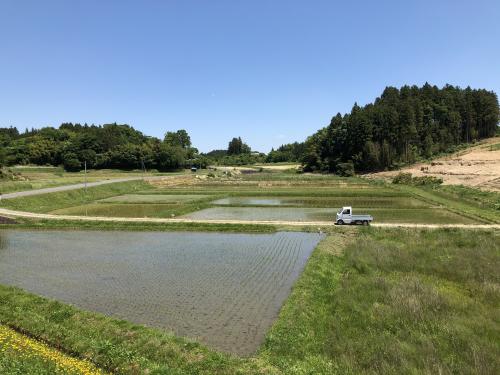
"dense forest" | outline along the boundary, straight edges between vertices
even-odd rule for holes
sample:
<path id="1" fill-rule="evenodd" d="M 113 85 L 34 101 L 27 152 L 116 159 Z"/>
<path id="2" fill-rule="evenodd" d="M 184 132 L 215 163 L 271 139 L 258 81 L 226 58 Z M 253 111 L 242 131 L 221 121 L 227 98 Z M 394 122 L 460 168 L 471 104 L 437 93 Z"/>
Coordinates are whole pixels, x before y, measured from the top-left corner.
<path id="1" fill-rule="evenodd" d="M 227 150 L 217 150 L 204 154 L 199 154 L 186 131 L 167 132 L 163 140 L 147 136 L 128 125 L 108 124 L 100 126 L 65 123 L 58 128 L 48 127 L 19 132 L 17 128 L 0 128 L 0 165 L 32 164 L 45 165 L 63 165 L 66 170 L 74 171 L 82 169 L 85 162 L 88 168 L 147 169 L 166 171 L 192 166 L 205 167 L 209 164 L 240 165 L 262 162 L 302 162 L 306 171 L 331 172 L 344 175 L 355 173 L 390 169 L 444 152 L 452 151 L 457 145 L 496 135 L 500 115 L 498 99 L 495 93 L 481 89 L 461 88 L 449 85 L 442 88 L 426 84 L 420 88 L 416 86 L 389 87 L 371 104 L 361 107 L 355 104 L 350 113 L 333 117 L 329 125 L 308 138 L 305 142 L 283 145 L 267 154 L 255 152 L 238 136 L 229 141 Z"/>
<path id="2" fill-rule="evenodd" d="M 269 152 L 266 158 L 266 162 L 272 163 L 285 162 L 301 162 L 304 155 L 305 149 L 305 143 L 294 142 L 289 144 L 283 145 L 274 150 L 274 148 Z"/>
<path id="3" fill-rule="evenodd" d="M 185 130 L 167 131 L 163 140 L 145 135 L 128 125 L 111 124 L 95 125 L 64 123 L 58 128 L 49 127 L 27 130 L 21 133 L 16 127 L 0 128 L 0 166 L 5 165 L 61 165 L 68 171 L 78 171 L 84 168 L 84 162 L 89 169 L 119 169 L 130 170 L 139 169 L 168 171 L 191 167 L 206 168 L 208 164 L 242 165 L 265 161 L 265 153 L 252 152 L 250 147 L 238 136 L 229 141 L 227 150 L 215 150 L 206 154 L 200 154 L 192 145 L 189 134 Z"/>
<path id="4" fill-rule="evenodd" d="M 197 157 L 198 151 L 192 147 L 190 138 L 186 130 L 179 130 L 175 132 L 167 132 L 163 140 L 146 136 L 128 125 L 108 124 L 101 126 L 64 123 L 58 129 L 51 127 L 27 130 L 21 134 L 16 128 L 0 128 L 0 150 L 2 162 L 8 165 L 26 164 L 49 165 L 63 165 L 66 170 L 73 171 L 81 170 L 86 162 L 88 168 L 146 169 L 157 169 L 163 171 L 174 170 L 198 162 Z"/>
<path id="5" fill-rule="evenodd" d="M 383 170 L 393 168 L 444 152 L 450 151 L 459 144 L 471 142 L 496 135 L 499 121 L 499 103 L 495 93 L 481 89 L 461 88 L 449 85 L 442 88 L 426 84 L 420 88 L 416 86 L 404 86 L 400 89 L 388 86 L 374 103 L 361 107 L 355 104 L 349 114 L 337 114 L 328 126 L 320 130 L 305 141 L 303 154 L 300 159 L 307 171 L 324 171 L 342 174 L 351 173 L 353 169 L 360 172 Z"/>

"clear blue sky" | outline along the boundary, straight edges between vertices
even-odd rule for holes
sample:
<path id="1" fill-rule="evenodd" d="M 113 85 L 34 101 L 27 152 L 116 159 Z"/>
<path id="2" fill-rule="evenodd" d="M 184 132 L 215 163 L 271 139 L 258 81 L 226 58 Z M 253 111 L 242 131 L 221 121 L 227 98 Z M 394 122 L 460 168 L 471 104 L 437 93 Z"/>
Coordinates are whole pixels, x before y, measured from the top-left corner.
<path id="1" fill-rule="evenodd" d="M 500 93 L 500 0 L 331 1 L 189 0 L 167 1 L 79 0 L 43 1 L 0 0 L 0 126 L 37 127 L 49 125 L 58 126 L 61 122 L 128 123 L 147 134 L 161 137 L 166 130 L 186 129 L 200 151 L 226 147 L 230 137 L 241 136 L 254 149 L 264 151 L 284 143 L 303 139 L 326 124 L 335 113 L 349 111 L 356 100 L 361 105 L 372 101 L 387 85 L 422 84 L 426 81 L 440 86 L 446 83 L 484 88 Z"/>

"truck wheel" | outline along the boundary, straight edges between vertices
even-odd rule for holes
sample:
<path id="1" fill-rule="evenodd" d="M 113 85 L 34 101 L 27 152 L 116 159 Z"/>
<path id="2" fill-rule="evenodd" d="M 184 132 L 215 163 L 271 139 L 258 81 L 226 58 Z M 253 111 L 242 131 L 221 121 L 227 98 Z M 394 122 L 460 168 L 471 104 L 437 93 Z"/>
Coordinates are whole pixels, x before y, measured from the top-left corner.
<path id="1" fill-rule="evenodd" d="M 369 222 L 365 220 L 364 222 L 363 220 L 363 225 L 366 226 L 370 225 L 369 224 Z"/>
<path id="2" fill-rule="evenodd" d="M 341 219 L 337 221 L 338 226 L 339 225 L 343 225 L 344 224 L 343 219 L 342 221 Z"/>

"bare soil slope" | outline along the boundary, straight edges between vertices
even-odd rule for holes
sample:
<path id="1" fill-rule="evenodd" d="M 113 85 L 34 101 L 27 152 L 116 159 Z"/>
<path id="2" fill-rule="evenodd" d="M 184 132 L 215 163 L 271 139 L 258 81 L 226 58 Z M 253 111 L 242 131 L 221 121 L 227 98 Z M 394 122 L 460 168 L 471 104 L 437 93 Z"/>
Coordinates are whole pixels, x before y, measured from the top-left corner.
<path id="1" fill-rule="evenodd" d="M 433 176 L 442 178 L 444 184 L 453 185 L 465 185 L 491 191 L 500 191 L 500 137 L 485 140 L 466 150 L 441 158 L 436 159 L 429 163 L 420 163 L 403 169 L 398 171 L 391 171 L 375 173 L 367 176 L 371 178 L 384 178 L 388 179 L 393 177 L 400 172 L 408 172 L 415 176 Z"/>

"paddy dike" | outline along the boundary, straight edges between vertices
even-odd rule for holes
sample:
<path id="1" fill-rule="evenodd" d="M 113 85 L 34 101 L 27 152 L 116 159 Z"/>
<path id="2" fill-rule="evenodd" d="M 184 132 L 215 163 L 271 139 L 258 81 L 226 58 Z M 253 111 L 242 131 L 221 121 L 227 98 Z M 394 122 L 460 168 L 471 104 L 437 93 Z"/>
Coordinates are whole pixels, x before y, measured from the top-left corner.
<path id="1" fill-rule="evenodd" d="M 267 331 L 272 324 L 312 251 L 323 237 L 314 233 L 282 232 L 267 234 L 204 233 L 190 232 L 121 232 L 57 231 L 32 231 L 4 230 L 0 233 L 0 283 L 17 286 L 37 294 L 72 304 L 78 307 L 138 323 L 171 331 L 178 335 L 192 338 L 217 349 L 241 355 L 252 355 L 261 344 Z"/>

